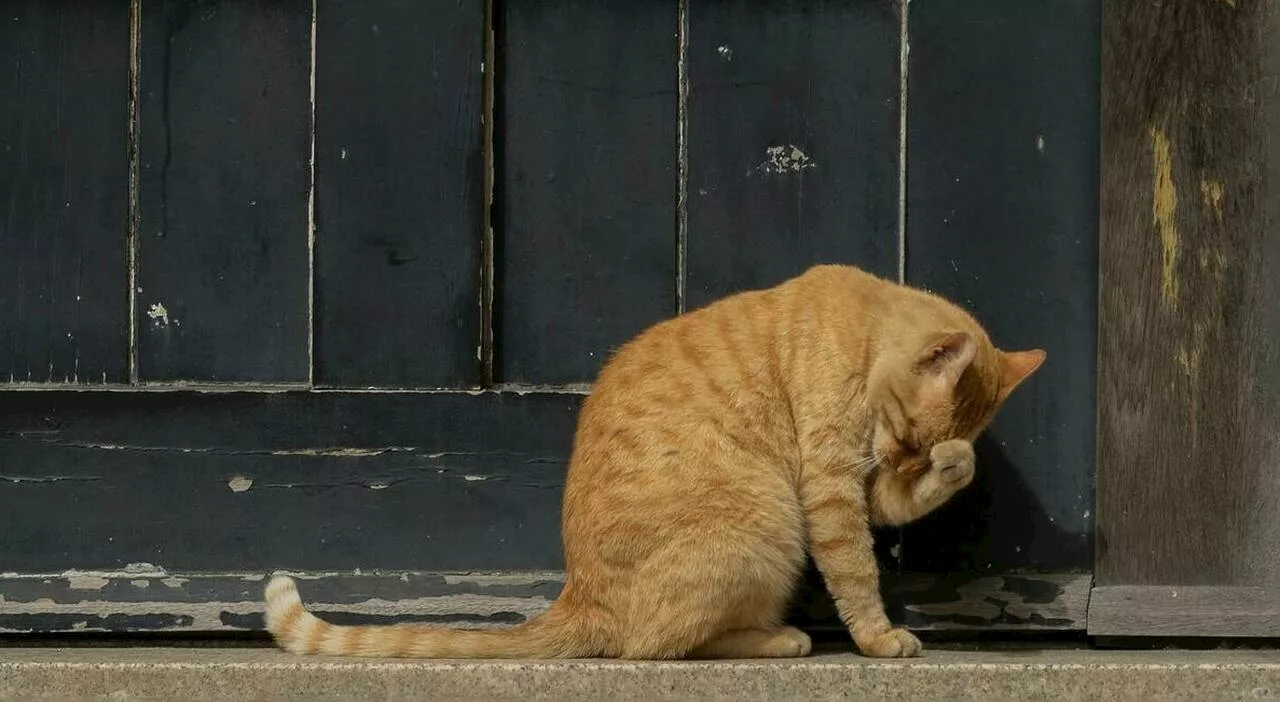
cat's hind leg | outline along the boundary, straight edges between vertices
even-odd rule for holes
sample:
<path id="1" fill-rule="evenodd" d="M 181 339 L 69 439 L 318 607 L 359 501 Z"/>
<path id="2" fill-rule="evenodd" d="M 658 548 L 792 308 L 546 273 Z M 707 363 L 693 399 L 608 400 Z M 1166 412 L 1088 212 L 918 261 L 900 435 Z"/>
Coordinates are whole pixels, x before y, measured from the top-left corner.
<path id="1" fill-rule="evenodd" d="M 634 572 L 619 657 L 631 659 L 674 659 L 692 657 L 775 657 L 804 655 L 808 637 L 797 630 L 781 628 L 783 614 L 803 565 L 803 547 L 798 543 L 780 548 L 778 542 L 762 539 L 743 539 L 743 534 L 704 533 L 697 539 L 682 539 L 663 548 Z"/>
<path id="2" fill-rule="evenodd" d="M 809 636 L 797 628 L 786 626 L 771 630 L 757 629 L 731 630 L 693 650 L 690 654 L 689 658 L 718 659 L 777 658 L 805 657 L 812 651 L 812 642 Z"/>

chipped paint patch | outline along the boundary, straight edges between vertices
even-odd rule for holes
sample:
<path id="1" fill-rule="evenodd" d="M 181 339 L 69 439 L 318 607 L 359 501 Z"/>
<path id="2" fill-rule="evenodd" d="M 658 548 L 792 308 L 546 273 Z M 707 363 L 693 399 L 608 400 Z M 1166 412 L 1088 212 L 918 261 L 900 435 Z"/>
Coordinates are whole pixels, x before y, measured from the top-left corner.
<path id="1" fill-rule="evenodd" d="M 228 481 L 228 486 L 234 493 L 241 493 L 250 489 L 254 482 L 251 478 L 244 476 L 236 476 Z"/>
<path id="2" fill-rule="evenodd" d="M 817 164 L 805 152 L 795 145 L 779 145 L 766 148 L 766 160 L 758 166 L 758 170 L 776 174 L 797 173 L 807 169 L 815 168 Z"/>
<path id="3" fill-rule="evenodd" d="M 188 578 L 178 577 L 161 578 L 160 582 L 167 587 L 176 589 L 182 587 L 190 581 Z"/>
<path id="4" fill-rule="evenodd" d="M 136 579 L 130 581 L 130 585 L 136 588 L 143 589 L 150 587 L 150 581 L 142 579 Z"/>
<path id="5" fill-rule="evenodd" d="M 67 575 L 68 588 L 75 590 L 102 590 L 108 583 L 108 578 L 93 575 Z"/>
<path id="6" fill-rule="evenodd" d="M 1150 133 L 1152 142 L 1153 162 L 1152 208 L 1154 224 L 1160 239 L 1161 249 L 1161 290 L 1163 303 L 1172 310 L 1177 308 L 1179 284 L 1176 274 L 1181 242 L 1176 220 L 1177 195 L 1173 177 L 1172 145 L 1164 131 L 1152 126 Z"/>
<path id="7" fill-rule="evenodd" d="M 1045 139 L 1043 135 L 1038 135 L 1036 139 L 1036 148 L 1039 153 L 1043 154 L 1045 150 Z"/>
<path id="8" fill-rule="evenodd" d="M 473 475 L 463 475 L 464 481 L 471 482 L 483 481 L 487 479 L 487 476 Z"/>
<path id="9" fill-rule="evenodd" d="M 151 305 L 147 312 L 147 316 L 151 319 L 156 326 L 168 326 L 170 322 L 170 318 L 169 313 L 162 303 L 156 303 Z"/>
<path id="10" fill-rule="evenodd" d="M 293 449 L 270 451 L 271 455 L 278 456 L 303 456 L 326 457 L 368 457 L 377 456 L 392 452 L 413 452 L 413 447 L 387 447 L 362 448 L 356 447 L 328 447 L 305 449 Z"/>
<path id="11" fill-rule="evenodd" d="M 717 52 L 720 57 L 726 61 L 732 61 L 733 52 L 731 48 L 725 45 L 721 45 L 717 47 Z"/>

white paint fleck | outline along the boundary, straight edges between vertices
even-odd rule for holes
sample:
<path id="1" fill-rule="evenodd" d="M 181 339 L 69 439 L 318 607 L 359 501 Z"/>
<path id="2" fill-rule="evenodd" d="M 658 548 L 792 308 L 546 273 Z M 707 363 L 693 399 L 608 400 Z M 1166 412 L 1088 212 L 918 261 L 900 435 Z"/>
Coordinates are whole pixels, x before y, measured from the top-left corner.
<path id="1" fill-rule="evenodd" d="M 123 570 L 124 573 L 132 575 L 168 575 L 163 567 L 157 566 L 147 562 L 134 562 L 127 564 Z"/>
<path id="2" fill-rule="evenodd" d="M 243 476 L 235 476 L 228 482 L 228 486 L 234 493 L 241 493 L 250 489 L 253 485 L 253 481 L 251 478 Z"/>
<path id="3" fill-rule="evenodd" d="M 107 585 L 108 581 L 105 577 L 72 575 L 67 577 L 68 583 L 68 587 L 73 590 L 101 590 Z"/>
<path id="4" fill-rule="evenodd" d="M 168 578 L 161 579 L 162 584 L 170 588 L 179 588 L 186 584 L 189 580 L 187 578 L 175 577 Z"/>
<path id="5" fill-rule="evenodd" d="M 1038 152 L 1044 153 L 1045 149 L 1045 140 L 1043 135 L 1038 135 L 1036 141 L 1036 147 Z"/>
<path id="6" fill-rule="evenodd" d="M 1091 510 L 1086 510 L 1083 514 L 1083 518 L 1087 520 L 1091 517 Z"/>
<path id="7" fill-rule="evenodd" d="M 796 173 L 816 166 L 811 157 L 798 147 L 794 145 L 779 145 L 766 148 L 766 160 L 758 166 L 759 170 L 771 173 L 780 174 L 791 172 Z"/>
<path id="8" fill-rule="evenodd" d="M 170 322 L 169 313 L 163 304 L 157 303 L 150 306 L 147 312 L 147 316 L 152 319 L 154 324 L 158 326 L 167 326 Z"/>
<path id="9" fill-rule="evenodd" d="M 348 150 L 343 146 L 340 150 L 340 159 L 346 161 L 348 156 Z"/>
<path id="10" fill-rule="evenodd" d="M 725 45 L 722 45 L 717 48 L 717 52 L 721 58 L 727 61 L 732 60 L 733 53 L 732 49 Z"/>
<path id="11" fill-rule="evenodd" d="M 890 552 L 891 556 L 895 559 L 901 559 L 901 543 L 895 544 L 890 548 Z"/>
<path id="12" fill-rule="evenodd" d="M 373 482 L 368 485 L 368 488 L 372 490 L 383 490 L 388 488 L 390 484 L 383 482 Z"/>
<path id="13" fill-rule="evenodd" d="M 469 475 L 465 475 L 464 480 L 469 482 L 482 481 L 487 480 L 487 476 Z"/>
<path id="14" fill-rule="evenodd" d="M 131 580 L 130 583 L 133 587 L 143 589 L 148 588 L 151 582 L 147 580 L 136 579 L 138 580 Z"/>

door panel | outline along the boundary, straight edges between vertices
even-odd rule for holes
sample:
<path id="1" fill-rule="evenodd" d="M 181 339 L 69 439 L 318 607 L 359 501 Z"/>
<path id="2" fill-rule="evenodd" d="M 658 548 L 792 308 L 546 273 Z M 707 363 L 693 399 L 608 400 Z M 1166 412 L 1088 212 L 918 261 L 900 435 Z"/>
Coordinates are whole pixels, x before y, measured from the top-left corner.
<path id="1" fill-rule="evenodd" d="M 1002 348 L 1044 348 L 1048 361 L 1008 402 L 979 443 L 976 485 L 930 518 L 905 530 L 904 568 L 931 572 L 1017 569 L 1090 571 L 1093 560 L 1095 437 L 1097 202 L 1099 7 L 1098 3 L 945 0 L 912 5 L 908 101 L 907 282 L 942 294 L 971 310 Z"/>
<path id="2" fill-rule="evenodd" d="M 408 0 L 325 0 L 317 5 L 316 98 L 315 381 L 319 386 L 405 388 L 477 387 L 481 381 L 481 238 L 484 200 L 483 93 L 484 3 L 480 0 L 461 2 L 415 2 Z"/>
<path id="3" fill-rule="evenodd" d="M 495 354 L 498 380 L 506 383 L 533 384 L 590 383 L 608 353 L 643 329 L 675 313 L 677 80 L 676 5 L 645 0 L 621 0 L 605 4 L 583 0 L 560 0 L 552 3 L 519 0 L 499 4 L 497 97 L 499 128 L 497 136 Z"/>
<path id="4" fill-rule="evenodd" d="M 0 59 L 4 66 L 0 86 L 0 237 L 0 382 L 17 383 L 99 384 L 128 381 L 128 273 L 127 269 L 128 159 L 129 2 L 121 1 L 74 5 L 30 0 L 8 4 L 0 28 Z"/>
<path id="5" fill-rule="evenodd" d="M 309 171 L 311 120 L 310 91 L 310 0 L 252 0 L 214 3 L 189 0 L 162 0 L 141 4 L 140 28 L 139 223 L 137 232 L 136 309 L 139 378 L 145 381 L 261 382 L 306 383 L 309 379 Z"/>
<path id="6" fill-rule="evenodd" d="M 692 310 L 733 292 L 775 285 L 817 263 L 852 263 L 892 279 L 897 276 L 899 167 L 898 106 L 899 22 L 891 3 L 855 2 L 835 5 L 819 2 L 758 3 L 745 0 L 693 0 L 689 5 L 688 86 L 688 162 L 685 306 Z"/>

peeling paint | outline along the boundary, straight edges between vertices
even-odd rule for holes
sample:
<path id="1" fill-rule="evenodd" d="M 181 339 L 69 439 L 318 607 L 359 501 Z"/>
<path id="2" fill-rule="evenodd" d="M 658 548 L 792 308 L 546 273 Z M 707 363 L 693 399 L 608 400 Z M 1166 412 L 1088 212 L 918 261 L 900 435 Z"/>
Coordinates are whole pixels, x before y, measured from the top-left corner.
<path id="1" fill-rule="evenodd" d="M 810 168 L 815 168 L 817 164 L 803 151 L 795 145 L 779 145 L 766 148 L 766 160 L 757 167 L 761 171 L 777 174 L 797 173 Z"/>
<path id="2" fill-rule="evenodd" d="M 414 447 L 392 446 L 388 447 L 360 448 L 356 447 L 333 447 L 277 450 L 271 451 L 269 455 L 280 456 L 346 457 L 371 457 L 393 452 L 412 452 Z"/>
<path id="3" fill-rule="evenodd" d="M 234 493 L 241 493 L 249 490 L 252 486 L 254 481 L 251 478 L 243 476 L 236 476 L 228 481 L 228 486 Z"/>
<path id="4" fill-rule="evenodd" d="M 487 476 L 473 475 L 464 475 L 463 479 L 468 482 L 472 482 L 483 481 L 487 479 Z"/>
<path id="5" fill-rule="evenodd" d="M 169 313 L 163 304 L 156 303 L 151 305 L 147 312 L 147 316 L 153 320 L 153 324 L 160 326 L 168 326 L 170 322 Z"/>
<path id="6" fill-rule="evenodd" d="M 1152 142 L 1153 162 L 1152 210 L 1154 223 L 1161 241 L 1161 290 L 1163 303 L 1171 309 L 1176 309 L 1179 285 L 1176 274 L 1180 248 L 1180 235 L 1176 224 L 1177 195 L 1173 177 L 1173 146 L 1163 130 L 1152 126 L 1150 133 Z"/>
<path id="7" fill-rule="evenodd" d="M 178 589 L 182 587 L 190 581 L 188 578 L 178 577 L 171 577 L 167 578 L 160 579 L 161 583 L 170 588 Z"/>
<path id="8" fill-rule="evenodd" d="M 67 577 L 69 587 L 74 590 L 102 590 L 108 583 L 108 579 L 104 577 L 73 575 Z"/>
<path id="9" fill-rule="evenodd" d="M 725 45 L 721 45 L 717 47 L 717 52 L 720 57 L 726 61 L 732 61 L 733 52 L 731 48 Z"/>
<path id="10" fill-rule="evenodd" d="M 150 581 L 141 579 L 130 580 L 130 585 L 136 588 L 143 589 L 150 587 Z"/>

